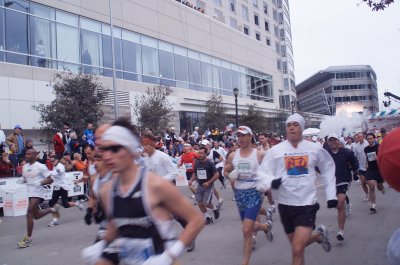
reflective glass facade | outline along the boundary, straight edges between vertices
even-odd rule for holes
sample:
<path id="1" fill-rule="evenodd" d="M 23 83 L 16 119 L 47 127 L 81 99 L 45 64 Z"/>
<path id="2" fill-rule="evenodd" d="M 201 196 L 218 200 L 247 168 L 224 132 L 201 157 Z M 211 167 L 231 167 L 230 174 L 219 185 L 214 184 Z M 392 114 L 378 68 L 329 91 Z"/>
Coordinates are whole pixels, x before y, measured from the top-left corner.
<path id="1" fill-rule="evenodd" d="M 112 73 L 111 30 L 110 25 L 80 16 L 31 2 L 22 0 L 6 1 L 0 0 L 0 61 L 60 70 L 80 71 L 87 73 L 111 77 Z M 175 87 L 208 92 L 215 92 L 225 95 L 233 95 L 233 88 L 237 87 L 240 91 L 240 97 L 269 102 L 273 102 L 273 94 L 272 75 L 260 72 L 192 50 L 120 28 L 114 27 L 113 31 L 114 39 L 115 66 L 117 78 L 147 83 L 167 85 Z"/>

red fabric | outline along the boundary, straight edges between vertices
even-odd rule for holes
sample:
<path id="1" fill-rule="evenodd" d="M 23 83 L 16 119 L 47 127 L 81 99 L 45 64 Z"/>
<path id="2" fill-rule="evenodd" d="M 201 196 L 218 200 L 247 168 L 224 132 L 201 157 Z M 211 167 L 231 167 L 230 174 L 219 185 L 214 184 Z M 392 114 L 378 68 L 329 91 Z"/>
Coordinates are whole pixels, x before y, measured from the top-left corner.
<path id="1" fill-rule="evenodd" d="M 378 163 L 381 174 L 387 183 L 396 190 L 400 192 L 400 127 L 387 135 L 383 140 L 379 147 L 378 158 Z"/>
<path id="2" fill-rule="evenodd" d="M 62 138 L 57 134 L 55 134 L 53 138 L 54 150 L 56 154 L 63 154 L 65 150 L 64 144 Z"/>
<path id="3" fill-rule="evenodd" d="M 11 177 L 13 176 L 12 171 L 12 165 L 3 161 L 0 161 L 0 177 Z"/>
<path id="4" fill-rule="evenodd" d="M 185 165 L 185 163 L 192 163 L 192 169 L 187 169 L 187 172 L 193 172 L 194 170 L 195 163 L 195 159 L 197 159 L 199 155 L 193 152 L 188 152 L 190 153 L 186 153 L 182 154 L 181 159 L 183 165 Z"/>

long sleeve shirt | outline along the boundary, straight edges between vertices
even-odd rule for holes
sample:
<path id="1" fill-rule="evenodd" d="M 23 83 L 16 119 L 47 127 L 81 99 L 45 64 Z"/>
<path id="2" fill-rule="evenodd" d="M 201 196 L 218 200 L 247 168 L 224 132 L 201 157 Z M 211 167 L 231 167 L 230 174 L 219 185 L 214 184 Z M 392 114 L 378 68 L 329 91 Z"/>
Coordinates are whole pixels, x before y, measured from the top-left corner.
<path id="1" fill-rule="evenodd" d="M 368 145 L 367 141 L 364 140 L 362 144 L 361 143 L 357 143 L 353 145 L 353 151 L 359 162 L 359 170 L 367 171 L 366 170 L 366 156 L 364 150 Z"/>
<path id="2" fill-rule="evenodd" d="M 336 179 L 336 183 L 337 185 L 350 182 L 352 177 L 351 174 L 352 169 L 353 171 L 358 170 L 359 166 L 358 159 L 357 159 L 352 151 L 346 148 L 339 148 L 338 152 L 336 153 L 332 152 L 332 150 L 328 150 L 329 154 L 331 155 L 335 163 L 336 168 L 335 173 Z"/>
<path id="3" fill-rule="evenodd" d="M 282 183 L 278 190 L 273 190 L 273 196 L 277 203 L 294 206 L 314 205 L 317 201 L 317 174 L 314 168 L 318 167 L 322 173 L 318 176 L 319 184 L 325 185 L 325 190 L 326 200 L 331 200 L 336 199 L 335 166 L 333 159 L 326 150 L 321 147 L 321 145 L 303 140 L 298 145 L 296 149 L 291 143 L 287 140 L 277 145 L 272 147 L 266 154 L 257 172 L 259 178 L 264 178 L 265 188 L 270 188 L 272 180 L 282 177 Z"/>
<path id="4" fill-rule="evenodd" d="M 170 181 L 174 181 L 178 174 L 178 171 L 176 165 L 172 162 L 171 157 L 170 157 L 165 153 L 158 150 L 155 150 L 155 151 L 152 156 L 148 156 L 144 157 L 145 163 L 147 167 L 148 167 L 150 171 L 164 178 L 165 179 Z"/>

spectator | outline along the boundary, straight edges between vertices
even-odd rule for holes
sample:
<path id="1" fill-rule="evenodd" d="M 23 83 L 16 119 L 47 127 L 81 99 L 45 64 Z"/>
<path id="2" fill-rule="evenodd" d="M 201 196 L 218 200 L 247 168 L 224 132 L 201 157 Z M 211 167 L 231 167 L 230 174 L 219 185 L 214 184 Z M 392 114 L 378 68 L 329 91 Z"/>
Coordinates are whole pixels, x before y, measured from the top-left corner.
<path id="1" fill-rule="evenodd" d="M 26 151 L 33 148 L 33 140 L 29 138 L 26 138 L 26 141 L 25 146 L 22 151 L 19 155 L 21 157 L 25 157 Z"/>
<path id="2" fill-rule="evenodd" d="M 14 128 L 14 132 L 7 136 L 6 143 L 9 147 L 11 144 L 15 144 L 16 146 L 16 152 L 19 156 L 21 154 L 25 146 L 25 137 L 23 133 L 22 132 L 22 128 L 20 125 L 16 125 Z"/>
<path id="3" fill-rule="evenodd" d="M 1 156 L 0 165 L 0 177 L 12 177 L 13 175 L 13 166 L 9 158 L 7 153 L 3 153 Z"/>
<path id="4" fill-rule="evenodd" d="M 58 129 L 53 138 L 53 141 L 55 153 L 58 159 L 62 157 L 65 150 L 65 147 L 62 138 L 62 133 Z"/>
<path id="5" fill-rule="evenodd" d="M 21 175 L 22 177 L 22 171 L 23 167 L 26 163 L 26 160 L 22 158 L 21 157 L 19 165 L 16 168 L 16 175 L 20 177 Z"/>
<path id="6" fill-rule="evenodd" d="M 16 152 L 16 146 L 17 145 L 13 144 L 9 146 L 9 158 L 15 169 L 19 164 L 19 158 L 17 153 Z"/>
<path id="7" fill-rule="evenodd" d="M 0 154 L 2 154 L 4 152 L 5 144 L 6 139 L 5 134 L 3 130 L 1 130 L 1 123 L 0 125 Z"/>
<path id="8" fill-rule="evenodd" d="M 72 131 L 70 127 L 69 123 L 65 122 L 63 126 L 63 130 L 62 132 L 63 138 L 62 136 L 63 141 L 66 151 L 70 152 L 70 134 Z"/>
<path id="9" fill-rule="evenodd" d="M 80 153 L 75 153 L 73 157 L 74 157 L 73 163 L 74 167 L 74 170 L 79 171 L 83 171 L 85 176 L 86 169 L 87 171 L 87 166 L 85 162 L 81 160 L 82 157 Z"/>
<path id="10" fill-rule="evenodd" d="M 73 170 L 74 169 L 74 165 L 72 159 L 71 161 L 71 156 L 69 152 L 65 151 L 63 155 L 61 159 L 60 158 L 60 163 L 64 165 L 66 173 L 67 172 L 69 172 Z"/>
<path id="11" fill-rule="evenodd" d="M 70 132 L 70 140 L 69 144 L 70 148 L 70 152 L 71 154 L 74 158 L 75 160 L 75 153 L 80 153 L 80 148 L 81 146 L 76 134 L 76 132 L 72 131 L 74 132 Z"/>
<path id="12" fill-rule="evenodd" d="M 83 134 L 85 136 L 87 143 L 93 146 L 95 146 L 95 138 L 93 130 L 93 123 L 91 122 L 89 122 L 87 126 L 87 130 L 86 128 Z"/>
<path id="13" fill-rule="evenodd" d="M 196 141 L 197 143 L 199 136 L 199 132 L 198 134 L 199 127 L 195 127 L 194 130 L 193 135 L 195 143 Z"/>

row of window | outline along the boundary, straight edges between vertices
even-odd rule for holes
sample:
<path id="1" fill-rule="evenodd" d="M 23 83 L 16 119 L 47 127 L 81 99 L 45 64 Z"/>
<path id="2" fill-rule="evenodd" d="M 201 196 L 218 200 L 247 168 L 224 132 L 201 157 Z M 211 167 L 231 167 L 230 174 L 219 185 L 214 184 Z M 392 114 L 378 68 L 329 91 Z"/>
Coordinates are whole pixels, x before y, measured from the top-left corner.
<path id="1" fill-rule="evenodd" d="M 80 71 L 112 77 L 112 43 L 110 26 L 106 24 L 51 8 L 21 0 L 14 0 L 11 5 L 0 7 L 0 60 L 20 64 L 63 70 Z M 272 76 L 265 74 L 201 53 L 116 27 L 113 30 L 114 38 L 115 70 L 118 78 L 203 91 L 216 91 L 222 94 L 231 95 L 234 87 L 239 88 L 241 97 L 272 102 L 273 98 Z"/>
<path id="2" fill-rule="evenodd" d="M 335 79 L 340 79 L 357 78 L 361 78 L 366 77 L 376 79 L 375 75 L 372 72 L 368 71 L 360 71 L 356 72 L 343 72 L 335 73 Z"/>
<path id="3" fill-rule="evenodd" d="M 370 101 L 374 99 L 377 100 L 376 96 L 370 95 L 366 96 L 366 95 L 362 96 L 351 96 L 339 97 L 335 97 L 334 100 L 336 102 L 346 102 L 363 101 Z"/>
<path id="4" fill-rule="evenodd" d="M 336 86 L 332 87 L 337 91 L 342 90 L 350 90 L 367 89 L 372 89 L 373 86 L 375 90 L 376 88 L 377 87 L 370 85 L 372 84 L 355 84 L 353 85 L 346 85 Z"/>

